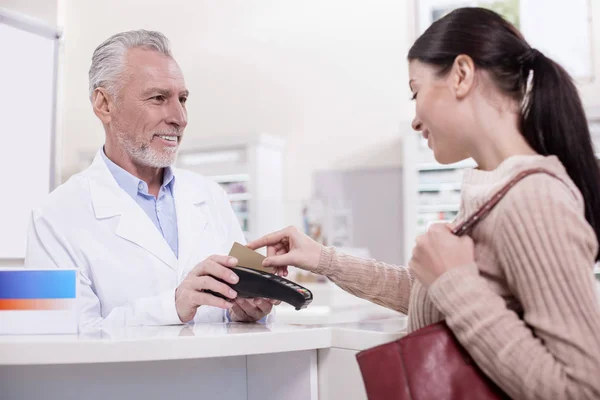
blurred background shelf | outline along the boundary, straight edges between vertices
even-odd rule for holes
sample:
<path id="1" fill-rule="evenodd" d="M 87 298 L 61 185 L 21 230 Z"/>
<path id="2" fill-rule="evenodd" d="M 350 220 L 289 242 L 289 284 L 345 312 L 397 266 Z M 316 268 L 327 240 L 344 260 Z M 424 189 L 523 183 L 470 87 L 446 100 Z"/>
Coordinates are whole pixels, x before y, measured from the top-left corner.
<path id="1" fill-rule="evenodd" d="M 412 252 L 416 237 L 426 231 L 429 225 L 438 222 L 448 222 L 456 219 L 460 206 L 460 195 L 464 170 L 476 167 L 476 162 L 470 158 L 456 163 L 444 165 L 436 162 L 426 140 L 419 134 L 407 131 L 403 137 L 403 174 L 405 193 L 403 210 L 405 223 L 404 232 L 404 251 L 406 263 Z"/>
<path id="2" fill-rule="evenodd" d="M 423 213 L 447 212 L 458 212 L 459 208 L 459 204 L 441 204 L 439 205 L 419 205 L 418 210 L 418 212 Z"/>
<path id="3" fill-rule="evenodd" d="M 281 229 L 284 225 L 283 172 L 283 154 L 285 143 L 281 138 L 265 134 L 212 137 L 187 140 L 183 142 L 176 166 L 196 172 L 209 178 L 220 185 L 226 192 L 247 240 L 251 240 L 267 233 Z"/>
<path id="4" fill-rule="evenodd" d="M 251 195 L 248 193 L 231 193 L 233 194 L 228 194 L 228 199 L 229 197 L 230 201 L 246 201 L 251 199 Z"/>
<path id="5" fill-rule="evenodd" d="M 459 191 L 461 187 L 461 183 L 420 183 L 418 187 L 418 192 L 427 192 L 448 191 Z"/>
<path id="6" fill-rule="evenodd" d="M 208 177 L 218 183 L 227 183 L 242 182 L 246 182 L 250 180 L 250 176 L 247 174 L 234 174 L 230 175 L 222 175 L 210 176 Z"/>

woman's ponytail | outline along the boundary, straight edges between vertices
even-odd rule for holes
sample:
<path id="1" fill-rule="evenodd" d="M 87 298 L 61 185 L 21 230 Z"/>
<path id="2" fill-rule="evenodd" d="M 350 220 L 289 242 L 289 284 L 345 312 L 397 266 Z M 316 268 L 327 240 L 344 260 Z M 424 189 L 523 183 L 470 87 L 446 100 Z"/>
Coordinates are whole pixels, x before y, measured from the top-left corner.
<path id="1" fill-rule="evenodd" d="M 600 169 L 596 159 L 585 113 L 577 90 L 570 76 L 561 66 L 534 49 L 530 49 L 521 58 L 524 93 L 522 107 L 521 130 L 528 143 L 534 150 L 543 155 L 556 155 L 565 167 L 568 174 L 583 195 L 586 217 L 600 241 Z"/>

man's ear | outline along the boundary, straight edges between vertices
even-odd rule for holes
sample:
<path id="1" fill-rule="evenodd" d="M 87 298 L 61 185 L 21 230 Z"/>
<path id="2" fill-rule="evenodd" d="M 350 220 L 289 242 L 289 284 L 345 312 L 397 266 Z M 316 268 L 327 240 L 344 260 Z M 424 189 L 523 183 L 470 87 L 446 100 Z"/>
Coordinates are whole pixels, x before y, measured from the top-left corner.
<path id="1" fill-rule="evenodd" d="M 455 58 L 450 74 L 452 89 L 457 99 L 462 99 L 471 91 L 475 83 L 475 65 L 471 57 L 461 54 Z"/>
<path id="2" fill-rule="evenodd" d="M 107 92 L 105 88 L 98 87 L 94 91 L 92 95 L 92 103 L 94 112 L 103 123 L 103 124 L 107 124 L 111 122 L 112 113 L 114 110 L 114 106 L 113 97 Z"/>

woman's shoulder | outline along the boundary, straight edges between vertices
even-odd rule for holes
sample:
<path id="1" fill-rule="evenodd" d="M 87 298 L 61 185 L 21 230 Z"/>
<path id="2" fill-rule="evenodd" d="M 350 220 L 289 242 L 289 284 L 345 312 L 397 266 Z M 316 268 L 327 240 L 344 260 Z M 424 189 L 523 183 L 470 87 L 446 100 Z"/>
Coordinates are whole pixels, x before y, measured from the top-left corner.
<path id="1" fill-rule="evenodd" d="M 586 268 L 593 264 L 598 251 L 598 241 L 594 230 L 586 219 L 584 202 L 580 192 L 566 173 L 562 174 L 537 173 L 529 175 L 510 189 L 502 201 L 498 204 L 493 232 L 500 248 L 510 247 L 519 260 L 528 259 L 534 254 L 549 254 L 571 260 L 579 260 Z"/>
<path id="2" fill-rule="evenodd" d="M 567 173 L 561 162 L 554 156 L 549 156 L 540 159 L 534 163 L 519 170 L 513 171 L 512 176 L 510 180 L 515 178 L 524 171 L 535 171 L 521 179 L 509 190 L 500 204 L 505 211 L 516 206 L 531 207 L 537 207 L 542 210 L 552 206 L 558 205 L 572 207 L 583 212 L 584 210 L 583 198 L 579 190 Z"/>
<path id="3" fill-rule="evenodd" d="M 509 220 L 517 218 L 520 222 L 527 221 L 565 221 L 574 220 L 585 221 L 585 208 L 582 197 L 578 189 L 568 178 L 561 177 L 557 178 L 543 173 L 538 173 L 524 178 L 512 188 L 508 192 L 498 206 L 498 216 L 500 220 Z"/>
<path id="4" fill-rule="evenodd" d="M 549 169 L 550 174 L 542 172 L 529 175 L 513 186 L 498 205 L 497 216 L 495 231 L 500 237 L 521 238 L 530 237 L 546 238 L 555 244 L 546 243 L 550 246 L 559 245 L 559 242 L 577 239 L 581 244 L 586 243 L 591 252 L 595 255 L 597 244 L 596 234 L 586 219 L 584 202 L 581 193 L 566 172 L 561 173 L 559 168 Z"/>

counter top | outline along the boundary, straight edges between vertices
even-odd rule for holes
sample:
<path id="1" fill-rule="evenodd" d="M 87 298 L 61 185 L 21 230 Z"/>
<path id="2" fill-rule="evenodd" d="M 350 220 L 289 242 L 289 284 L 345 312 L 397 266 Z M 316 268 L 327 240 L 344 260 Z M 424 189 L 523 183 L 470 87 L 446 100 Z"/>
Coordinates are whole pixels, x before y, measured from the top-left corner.
<path id="1" fill-rule="evenodd" d="M 267 324 L 251 323 L 233 323 L 143 327 L 123 327 L 83 333 L 76 335 L 30 335 L 0 336 L 0 365 L 29 365 L 97 363 L 167 360 L 207 358 L 298 351 L 313 349 L 338 348 L 361 350 L 394 340 L 402 336 L 406 332 L 407 319 L 403 315 L 390 319 L 322 325 L 294 325 L 277 322 Z"/>

